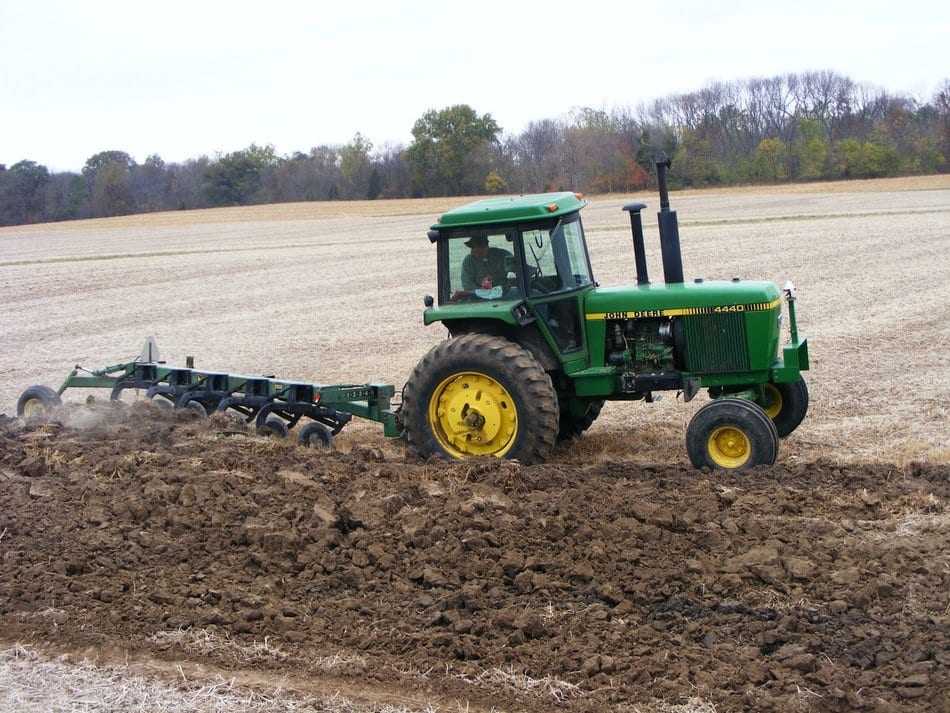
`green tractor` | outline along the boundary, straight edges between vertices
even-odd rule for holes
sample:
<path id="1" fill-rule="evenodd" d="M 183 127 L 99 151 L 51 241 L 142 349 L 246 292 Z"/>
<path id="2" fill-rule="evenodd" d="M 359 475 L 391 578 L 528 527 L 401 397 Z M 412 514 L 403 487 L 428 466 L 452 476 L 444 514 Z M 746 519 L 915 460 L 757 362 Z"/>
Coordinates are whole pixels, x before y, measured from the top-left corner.
<path id="1" fill-rule="evenodd" d="M 438 305 L 430 295 L 425 298 L 424 324 L 443 323 L 451 335 L 422 358 L 406 383 L 399 417 L 410 446 L 418 455 L 450 457 L 497 456 L 532 463 L 545 460 L 559 441 L 579 436 L 594 422 L 606 400 L 655 400 L 659 391 L 679 392 L 686 402 L 706 388 L 712 400 L 696 412 L 687 428 L 686 447 L 693 465 L 715 469 L 741 469 L 775 462 L 779 441 L 800 425 L 808 408 L 808 392 L 801 372 L 808 369 L 807 341 L 798 337 L 795 314 L 795 291 L 790 283 L 785 286 L 791 342 L 781 345 L 783 291 L 769 281 L 684 281 L 676 212 L 670 211 L 666 177 L 669 160 L 656 161 L 661 205 L 658 218 L 665 283 L 651 283 L 648 278 L 641 216 L 645 204 L 629 204 L 637 278 L 635 285 L 600 287 L 593 278 L 580 212 L 586 204 L 580 195 L 566 192 L 482 200 L 446 212 L 428 234 L 438 250 Z"/>

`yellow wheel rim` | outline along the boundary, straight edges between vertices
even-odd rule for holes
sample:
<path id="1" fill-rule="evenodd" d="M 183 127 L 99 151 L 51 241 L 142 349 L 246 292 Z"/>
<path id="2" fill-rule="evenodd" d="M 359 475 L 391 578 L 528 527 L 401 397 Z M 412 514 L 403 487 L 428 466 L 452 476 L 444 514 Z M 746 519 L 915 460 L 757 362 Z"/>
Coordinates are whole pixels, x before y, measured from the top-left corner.
<path id="1" fill-rule="evenodd" d="M 782 396 L 780 390 L 773 384 L 767 382 L 764 386 L 764 391 L 767 401 L 764 407 L 765 412 L 770 418 L 774 420 L 782 410 L 783 404 Z"/>
<path id="2" fill-rule="evenodd" d="M 498 382 L 487 375 L 475 372 L 461 372 L 446 378 L 434 390 L 428 405 L 428 419 L 435 437 L 441 447 L 455 458 L 486 455 L 502 457 L 510 450 L 516 439 L 518 428 L 518 416 L 515 403 L 508 391 Z"/>
<path id="3" fill-rule="evenodd" d="M 45 406 L 41 400 L 36 398 L 32 398 L 24 403 L 23 408 L 23 415 L 25 418 L 29 418 L 43 414 L 46 410 Z"/>
<path id="4" fill-rule="evenodd" d="M 708 438 L 707 449 L 710 457 L 717 466 L 724 468 L 738 468 L 742 466 L 749 460 L 751 453 L 751 443 L 748 437 L 742 430 L 735 426 L 722 426 L 715 429 Z"/>

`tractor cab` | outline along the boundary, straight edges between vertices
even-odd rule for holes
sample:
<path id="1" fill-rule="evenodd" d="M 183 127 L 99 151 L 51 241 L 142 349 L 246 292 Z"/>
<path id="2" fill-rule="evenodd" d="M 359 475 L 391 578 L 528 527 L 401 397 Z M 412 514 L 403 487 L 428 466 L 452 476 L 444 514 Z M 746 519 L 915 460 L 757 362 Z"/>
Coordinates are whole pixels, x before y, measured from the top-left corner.
<path id="1" fill-rule="evenodd" d="M 443 321 L 453 332 L 485 319 L 500 320 L 513 327 L 522 326 L 536 317 L 547 340 L 562 354 L 580 351 L 584 346 L 581 295 L 594 285 L 580 211 L 586 204 L 579 194 L 563 192 L 504 198 L 485 199 L 445 213 L 428 235 L 438 245 L 438 307 L 426 309 L 425 322 Z"/>

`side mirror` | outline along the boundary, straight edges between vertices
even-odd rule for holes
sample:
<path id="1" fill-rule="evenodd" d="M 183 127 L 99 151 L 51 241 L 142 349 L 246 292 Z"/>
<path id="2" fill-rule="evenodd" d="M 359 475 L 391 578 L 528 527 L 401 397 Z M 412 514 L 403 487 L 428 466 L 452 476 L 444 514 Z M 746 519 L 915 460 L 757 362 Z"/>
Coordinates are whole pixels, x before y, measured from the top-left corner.
<path id="1" fill-rule="evenodd" d="M 425 295 L 423 299 L 424 306 L 427 308 L 431 308 L 434 304 L 434 300 L 433 296 L 429 295 Z"/>

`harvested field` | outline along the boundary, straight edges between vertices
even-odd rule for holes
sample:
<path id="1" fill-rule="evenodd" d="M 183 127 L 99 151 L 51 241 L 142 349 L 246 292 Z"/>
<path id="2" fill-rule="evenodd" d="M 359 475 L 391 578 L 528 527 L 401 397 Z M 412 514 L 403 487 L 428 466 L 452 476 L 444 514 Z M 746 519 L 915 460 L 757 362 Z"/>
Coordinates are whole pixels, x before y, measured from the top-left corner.
<path id="1" fill-rule="evenodd" d="M 69 406 L 47 423 L 0 422 L 0 649 L 0 709 L 55 709 L 54 687 L 129 689 L 124 703 L 102 695 L 99 708 L 58 707 L 63 710 L 123 710 L 163 695 L 163 710 L 594 710 L 692 713 L 741 710 L 948 710 L 950 637 L 950 406 L 950 176 L 676 193 L 687 276 L 792 279 L 799 289 L 800 331 L 810 339 L 812 404 L 806 423 L 782 444 L 777 466 L 740 477 L 701 474 L 687 467 L 682 432 L 704 396 L 691 403 L 609 404 L 590 433 L 542 467 L 493 462 L 444 465 L 407 462 L 400 443 L 384 441 L 375 425 L 350 425 L 333 453 L 317 453 L 140 404 Z M 421 326 L 422 295 L 435 291 L 434 251 L 423 234 L 441 211 L 461 201 L 442 199 L 249 207 L 0 229 L 0 298 L 7 307 L 0 342 L 0 412 L 12 412 L 18 392 L 32 383 L 57 384 L 74 363 L 102 367 L 134 354 L 152 333 L 170 362 L 194 353 L 199 366 L 323 381 L 401 382 L 444 329 Z M 655 207 L 655 195 L 598 197 L 583 213 L 596 277 L 603 285 L 632 280 L 633 260 L 623 203 L 637 197 Z M 655 227 L 647 217 L 651 276 L 661 276 Z"/>

